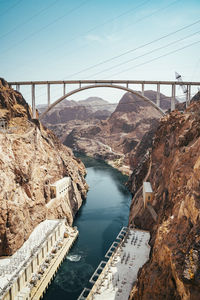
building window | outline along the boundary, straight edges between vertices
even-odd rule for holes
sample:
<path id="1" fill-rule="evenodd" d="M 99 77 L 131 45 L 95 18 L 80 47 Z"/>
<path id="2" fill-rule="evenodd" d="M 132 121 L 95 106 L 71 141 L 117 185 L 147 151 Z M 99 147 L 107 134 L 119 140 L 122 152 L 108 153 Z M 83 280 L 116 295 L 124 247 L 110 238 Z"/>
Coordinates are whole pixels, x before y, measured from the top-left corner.
<path id="1" fill-rule="evenodd" d="M 31 271 L 33 274 L 33 262 L 31 262 Z"/>
<path id="2" fill-rule="evenodd" d="M 148 201 L 152 200 L 151 199 L 150 195 L 149 197 L 148 195 Z"/>
<path id="3" fill-rule="evenodd" d="M 25 269 L 25 283 L 27 280 L 27 269 Z"/>
<path id="4" fill-rule="evenodd" d="M 44 248 L 42 248 L 42 258 L 44 258 Z"/>
<path id="5" fill-rule="evenodd" d="M 37 255 L 37 265 L 39 265 L 39 255 Z"/>

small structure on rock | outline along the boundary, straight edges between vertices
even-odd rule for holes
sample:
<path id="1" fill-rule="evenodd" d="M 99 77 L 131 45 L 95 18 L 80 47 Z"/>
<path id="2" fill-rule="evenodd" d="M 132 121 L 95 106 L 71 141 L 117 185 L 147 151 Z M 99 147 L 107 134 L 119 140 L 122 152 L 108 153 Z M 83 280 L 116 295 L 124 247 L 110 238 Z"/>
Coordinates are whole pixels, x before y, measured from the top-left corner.
<path id="1" fill-rule="evenodd" d="M 153 191 L 151 185 L 151 183 L 149 182 L 143 182 L 143 196 L 144 206 L 145 208 L 147 204 L 152 202 L 153 196 Z"/>
<path id="2" fill-rule="evenodd" d="M 6 130 L 8 128 L 8 124 L 7 120 L 6 120 L 2 118 L 0 118 L 0 130 Z"/>
<path id="3" fill-rule="evenodd" d="M 78 235 L 78 231 L 76 227 L 72 228 L 67 224 L 65 219 L 60 219 L 56 220 L 46 220 L 40 223 L 33 231 L 26 242 L 11 256 L 0 259 L 0 300 L 26 300 L 41 299 L 46 289 L 72 246 Z"/>
<path id="4" fill-rule="evenodd" d="M 65 177 L 57 181 L 53 184 L 50 186 L 51 198 L 58 198 L 64 195 L 68 190 L 71 184 L 71 178 L 69 177 Z"/>

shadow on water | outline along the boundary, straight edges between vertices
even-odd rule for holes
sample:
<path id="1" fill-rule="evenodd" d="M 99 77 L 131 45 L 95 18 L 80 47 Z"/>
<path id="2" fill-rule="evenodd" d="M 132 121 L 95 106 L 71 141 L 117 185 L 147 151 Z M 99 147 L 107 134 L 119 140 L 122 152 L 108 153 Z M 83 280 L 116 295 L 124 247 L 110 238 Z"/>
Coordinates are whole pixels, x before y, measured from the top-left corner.
<path id="1" fill-rule="evenodd" d="M 73 300 L 77 299 L 84 287 L 90 287 L 88 281 L 96 268 L 104 256 L 110 246 L 115 239 L 122 226 L 127 226 L 131 196 L 124 184 L 127 180 L 127 176 L 123 175 L 118 171 L 101 161 L 79 155 L 87 169 L 87 174 L 86 179 L 90 188 L 86 200 L 77 214 L 73 224 L 79 228 L 79 237 L 65 260 L 61 266 L 56 276 L 44 297 L 45 300 L 60 300 L 62 299 Z"/>

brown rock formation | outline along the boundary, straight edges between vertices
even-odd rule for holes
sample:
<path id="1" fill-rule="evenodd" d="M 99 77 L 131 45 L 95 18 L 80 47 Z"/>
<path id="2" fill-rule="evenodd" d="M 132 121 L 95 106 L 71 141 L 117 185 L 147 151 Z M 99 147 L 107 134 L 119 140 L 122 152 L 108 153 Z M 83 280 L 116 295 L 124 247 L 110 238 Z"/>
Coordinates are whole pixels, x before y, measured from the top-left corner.
<path id="1" fill-rule="evenodd" d="M 84 179 L 85 173 L 85 169 L 82 163 L 74 157 L 70 149 L 62 145 L 51 131 L 44 129 L 41 123 L 36 120 L 30 119 L 32 114 L 28 105 L 20 93 L 11 89 L 5 81 L 0 79 L 0 120 L 5 119 L 8 123 L 8 130 L 0 130 L 0 166 L 1 170 L 0 183 L 0 255 L 9 255 L 15 252 L 24 242 L 29 236 L 36 225 L 47 218 L 60 218 L 66 217 L 69 224 L 72 224 L 73 218 L 82 203 L 82 199 L 86 197 L 87 186 Z M 66 196 L 54 201 L 50 199 L 50 185 L 65 176 L 70 176 L 72 181 L 71 187 L 69 192 Z"/>
<path id="2" fill-rule="evenodd" d="M 116 108 L 116 104 L 112 104 L 107 101 L 102 99 L 98 97 L 90 97 L 85 100 L 74 101 L 72 100 L 64 100 L 56 106 L 44 117 L 43 122 L 49 127 L 54 124 L 58 124 L 57 127 L 59 128 L 61 124 L 66 124 L 70 121 L 74 120 L 85 121 L 97 119 L 98 120 L 104 120 L 108 118 L 114 110 Z M 39 106 L 39 111 L 42 112 L 48 107 L 45 106 Z M 70 122 L 72 128 L 74 122 Z"/>
<path id="3" fill-rule="evenodd" d="M 63 140 L 65 144 L 72 148 L 85 153 L 88 155 L 103 159 L 115 167 L 124 172 L 129 173 L 131 164 L 130 162 L 130 158 L 136 146 L 146 132 L 148 132 L 151 127 L 156 127 L 156 122 L 160 117 L 160 113 L 148 103 L 142 100 L 137 96 L 136 96 L 131 93 L 126 93 L 122 98 L 115 110 L 107 120 L 90 124 L 85 124 L 84 127 L 78 126 L 69 133 L 67 135 Z"/>
<path id="4" fill-rule="evenodd" d="M 44 120 L 47 127 L 54 131 L 64 144 L 77 151 L 82 152 L 88 155 L 105 160 L 113 166 L 117 168 L 121 171 L 130 174 L 130 169 L 132 169 L 132 158 L 135 152 L 135 148 L 138 143 L 146 132 L 151 128 L 156 127 L 156 120 L 160 118 L 160 114 L 150 105 L 137 96 L 127 92 L 122 98 L 113 112 L 113 105 L 97 97 L 89 98 L 86 100 L 77 102 L 65 100 L 59 104 L 46 116 Z M 170 103 L 171 99 L 160 93 L 160 102 L 161 108 L 165 110 L 170 108 Z M 150 90 L 146 90 L 143 94 L 156 103 L 157 92 Z"/>
<path id="5" fill-rule="evenodd" d="M 200 174 L 200 102 L 197 101 L 192 103 L 183 115 L 177 111 L 163 117 L 154 138 L 153 145 L 143 156 L 140 161 L 134 160 L 135 166 L 134 175 L 132 178 L 132 191 L 134 194 L 131 207 L 129 223 L 141 228 L 151 230 L 151 244 L 152 248 L 149 260 L 140 271 L 137 284 L 132 293 L 132 299 L 137 300 L 146 300 L 153 299 L 157 300 L 166 299 L 170 300 L 177 299 L 198 300 L 200 293 L 200 186 L 199 182 Z M 153 220 L 148 210 L 143 208 L 143 203 L 141 186 L 144 180 L 151 182 L 154 193 L 154 197 L 152 205 L 158 215 L 157 223 Z"/>

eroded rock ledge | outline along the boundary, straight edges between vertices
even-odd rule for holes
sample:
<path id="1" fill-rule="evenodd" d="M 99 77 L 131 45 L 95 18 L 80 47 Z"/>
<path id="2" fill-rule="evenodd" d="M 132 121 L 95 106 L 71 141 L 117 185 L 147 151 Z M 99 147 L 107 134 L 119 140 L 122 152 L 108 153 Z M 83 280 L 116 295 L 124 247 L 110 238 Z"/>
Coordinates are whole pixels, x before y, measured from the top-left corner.
<path id="1" fill-rule="evenodd" d="M 162 299 L 189 299 L 198 300 L 200 293 L 200 101 L 193 101 L 189 108 L 182 114 L 177 111 L 163 117 L 158 128 L 153 141 L 153 146 L 147 150 L 146 154 L 140 159 L 135 166 L 134 175 L 131 179 L 130 185 L 134 194 L 131 207 L 129 223 L 134 225 L 140 228 L 150 230 L 151 234 L 151 240 L 150 242 L 152 247 L 150 259 L 140 271 L 137 284 L 132 293 L 132 299 L 137 300 Z M 148 210 L 143 208 L 142 190 L 141 187 L 143 180 L 151 182 L 155 194 L 152 204 L 158 215 L 158 221 L 154 222 Z"/>
<path id="2" fill-rule="evenodd" d="M 84 178 L 86 171 L 82 162 L 74 157 L 72 151 L 68 148 L 62 145 L 52 132 L 44 128 L 40 122 L 36 120 L 32 120 L 32 112 L 28 105 L 20 93 L 10 88 L 5 80 L 0 79 L 0 120 L 4 119 L 8 125 L 8 129 L 0 131 L 0 166 L 1 170 L 0 183 L 0 255 L 9 255 L 14 253 L 27 239 L 36 225 L 47 218 L 61 218 L 66 217 L 69 224 L 72 224 L 75 215 L 87 193 L 87 185 Z M 50 200 L 50 185 L 64 176 L 69 176 L 72 182 L 69 193 L 59 199 L 49 209 L 46 205 Z"/>

